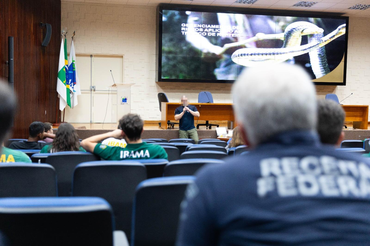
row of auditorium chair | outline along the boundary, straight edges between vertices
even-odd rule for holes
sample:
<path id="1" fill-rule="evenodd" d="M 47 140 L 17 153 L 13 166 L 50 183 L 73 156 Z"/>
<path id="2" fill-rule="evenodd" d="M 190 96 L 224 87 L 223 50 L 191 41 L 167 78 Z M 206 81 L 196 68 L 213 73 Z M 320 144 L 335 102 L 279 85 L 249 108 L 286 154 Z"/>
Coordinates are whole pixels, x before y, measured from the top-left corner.
<path id="1" fill-rule="evenodd" d="M 187 185 L 194 181 L 194 176 L 186 176 L 166 177 L 147 179 L 147 171 L 145 165 L 138 162 L 102 161 L 80 163 L 74 170 L 71 189 L 71 197 L 100 197 L 110 204 L 112 217 L 113 229 L 123 231 L 132 245 L 173 245 L 175 241 L 181 203 Z M 46 164 L 15 163 L 0 165 L 0 197 L 42 197 L 48 201 L 45 197 L 56 197 L 58 193 L 58 184 L 60 177 L 52 165 Z M 4 198 L 0 198 L 0 231 L 8 232 L 8 228 L 12 228 L 7 236 L 24 243 L 12 243 L 12 245 L 48 245 L 41 243 L 31 243 L 25 240 L 31 235 L 19 237 L 15 235 L 20 222 L 27 228 L 31 225 L 36 216 L 38 222 L 31 226 L 41 227 L 42 223 L 52 230 L 56 241 L 55 228 L 50 227 L 47 217 L 34 215 L 21 219 L 16 217 L 13 222 L 12 215 L 5 215 L 2 206 Z M 186 165 L 177 163 L 168 166 L 167 174 L 176 175 L 181 174 Z M 89 243 L 87 239 L 85 243 L 77 244 L 49 243 L 49 245 L 110 245 L 106 244 Z M 212 165 L 224 165 L 222 160 L 205 160 L 203 164 Z M 85 228 L 86 222 L 81 221 L 79 229 L 76 224 L 71 227 L 77 230 L 88 230 L 91 225 Z M 63 216 L 59 215 L 63 225 L 68 228 L 67 221 L 63 221 Z M 21 206 L 22 201 L 18 199 L 18 205 L 13 201 L 15 207 Z M 85 220 L 91 221 L 95 219 L 86 215 Z M 2 221 L 3 216 L 11 218 Z M 74 223 L 75 218 L 69 222 Z M 45 231 L 46 229 L 38 228 Z M 26 199 L 26 203 L 30 201 Z"/>

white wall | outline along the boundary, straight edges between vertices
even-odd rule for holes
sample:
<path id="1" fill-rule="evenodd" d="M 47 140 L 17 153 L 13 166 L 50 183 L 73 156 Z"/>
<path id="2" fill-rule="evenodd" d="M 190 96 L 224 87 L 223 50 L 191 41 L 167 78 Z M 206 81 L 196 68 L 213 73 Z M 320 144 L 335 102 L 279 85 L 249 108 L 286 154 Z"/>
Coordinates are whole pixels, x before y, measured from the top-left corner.
<path id="1" fill-rule="evenodd" d="M 69 34 L 76 30 L 75 46 L 77 54 L 116 54 L 123 55 L 124 59 L 123 83 L 134 83 L 132 90 L 132 112 L 140 114 L 144 120 L 160 120 L 160 115 L 157 97 L 157 92 L 165 92 L 171 101 L 178 101 L 182 94 L 186 94 L 191 101 L 195 102 L 199 92 L 205 90 L 210 91 L 213 95 L 215 102 L 232 102 L 230 92 L 231 84 L 171 83 L 155 83 L 156 69 L 156 7 L 120 5 L 62 2 L 62 29 L 68 28 Z M 317 86 L 318 96 L 322 97 L 327 93 L 336 93 L 341 100 L 353 91 L 354 95 L 346 100 L 345 104 L 370 105 L 370 32 L 367 31 L 370 19 L 366 18 L 350 18 L 348 59 L 347 72 L 347 86 Z"/>

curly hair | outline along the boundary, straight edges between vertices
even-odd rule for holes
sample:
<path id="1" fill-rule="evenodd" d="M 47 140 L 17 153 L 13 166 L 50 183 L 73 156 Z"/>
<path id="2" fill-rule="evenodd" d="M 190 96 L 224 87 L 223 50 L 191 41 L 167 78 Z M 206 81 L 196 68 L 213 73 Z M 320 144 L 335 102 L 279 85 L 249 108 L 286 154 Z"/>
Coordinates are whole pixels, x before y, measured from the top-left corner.
<path id="1" fill-rule="evenodd" d="M 52 144 L 52 152 L 71 151 L 78 151 L 80 147 L 80 144 L 78 135 L 75 130 L 75 129 L 71 124 L 67 123 L 62 123 L 59 127 L 56 133 L 56 136 Z"/>

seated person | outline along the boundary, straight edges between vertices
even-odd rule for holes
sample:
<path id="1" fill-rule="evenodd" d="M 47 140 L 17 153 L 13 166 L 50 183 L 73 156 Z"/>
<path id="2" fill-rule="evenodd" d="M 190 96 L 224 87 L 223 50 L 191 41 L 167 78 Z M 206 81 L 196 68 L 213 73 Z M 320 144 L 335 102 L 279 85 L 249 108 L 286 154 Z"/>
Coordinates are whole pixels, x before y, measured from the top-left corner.
<path id="1" fill-rule="evenodd" d="M 180 206 L 182 210 L 176 246 L 221 245 L 336 245 L 367 245 L 370 241 L 370 217 L 368 213 L 370 209 L 370 161 L 362 156 L 346 152 L 336 151 L 333 147 L 321 144 L 317 131 L 317 103 L 315 87 L 310 76 L 300 67 L 283 63 L 275 65 L 246 68 L 233 85 L 232 92 L 234 112 L 244 140 L 251 150 L 248 155 L 241 155 L 225 160 L 226 164 L 207 165 L 198 171 L 194 182 L 188 186 L 185 199 Z"/>
<path id="2" fill-rule="evenodd" d="M 6 163 L 21 162 L 30 163 L 32 162 L 29 156 L 26 154 L 18 150 L 15 150 L 7 148 L 3 146 L 2 145 L 0 156 L 0 163 Z"/>
<path id="3" fill-rule="evenodd" d="M 14 149 L 42 149 L 46 144 L 47 143 L 38 142 L 44 139 L 46 137 L 50 137 L 49 133 L 44 133 L 44 123 L 37 121 L 30 123 L 29 130 L 29 134 L 28 141 L 20 141 L 12 142 L 9 146 L 9 148 Z"/>
<path id="4" fill-rule="evenodd" d="M 40 153 L 52 153 L 66 151 L 78 151 L 87 152 L 80 145 L 79 138 L 76 132 L 74 127 L 71 124 L 67 123 L 62 123 L 58 128 L 55 139 L 54 140 L 51 144 L 45 146 L 41 149 Z"/>
<path id="5" fill-rule="evenodd" d="M 345 113 L 341 105 L 331 100 L 319 99 L 321 100 L 317 100 L 318 114 L 318 118 L 317 131 L 319 135 L 321 143 L 324 144 L 331 145 L 336 147 L 340 147 L 341 143 L 344 139 L 344 135 L 343 128 L 345 117 Z"/>
<path id="6" fill-rule="evenodd" d="M 232 137 L 233 138 L 229 139 L 228 144 L 226 147 L 228 149 L 233 147 L 237 147 L 243 145 L 245 145 L 240 132 L 240 128 L 238 126 L 236 127 L 235 127 L 233 131 Z"/>
<path id="7" fill-rule="evenodd" d="M 111 138 L 108 138 L 102 141 L 103 146 L 104 145 L 111 146 L 118 146 L 122 148 L 125 148 L 127 145 L 126 141 L 124 139 L 120 139 L 109 137 Z M 118 129 L 120 129 L 120 127 L 118 124 Z"/>
<path id="8" fill-rule="evenodd" d="M 144 124 L 139 115 L 135 114 L 127 114 L 120 119 L 119 123 L 120 129 L 115 130 L 111 132 L 106 133 L 94 136 L 84 139 L 81 143 L 82 147 L 106 160 L 115 160 L 138 159 L 168 159 L 167 153 L 165 151 L 161 146 L 153 144 L 149 144 L 145 142 L 142 142 L 141 135 L 143 131 L 143 126 Z M 124 138 L 127 143 L 126 149 L 118 146 L 116 147 L 107 146 L 98 142 L 108 138 Z"/>
<path id="9" fill-rule="evenodd" d="M 3 146 L 4 140 L 9 133 L 11 127 L 13 122 L 15 113 L 16 105 L 16 98 L 13 91 L 9 87 L 6 82 L 0 80 L 0 106 L 1 104 L 0 111 L 0 146 L 2 146 L 0 149 L 0 163 L 11 162 L 26 162 L 30 163 L 31 161 L 29 157 L 25 153 L 7 148 Z"/>
<path id="10" fill-rule="evenodd" d="M 51 137 L 45 137 L 43 140 L 44 142 L 49 143 L 53 142 L 53 138 L 56 136 L 55 135 L 53 132 L 52 124 L 48 122 L 46 122 L 44 123 L 45 133 L 47 133 L 51 135 L 49 136 L 54 136 L 52 139 Z"/>

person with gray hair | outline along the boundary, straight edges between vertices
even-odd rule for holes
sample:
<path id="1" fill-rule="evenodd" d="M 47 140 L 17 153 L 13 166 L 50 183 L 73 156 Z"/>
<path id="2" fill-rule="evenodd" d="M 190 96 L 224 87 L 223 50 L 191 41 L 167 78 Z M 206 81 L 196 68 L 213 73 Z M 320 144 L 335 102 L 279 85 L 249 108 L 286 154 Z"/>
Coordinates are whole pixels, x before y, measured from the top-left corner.
<path id="1" fill-rule="evenodd" d="M 344 139 L 343 127 L 345 119 L 345 112 L 340 104 L 339 104 L 334 101 L 330 100 L 321 99 L 317 101 L 318 107 L 318 120 L 317 129 L 320 139 L 321 143 L 325 144 L 332 145 L 339 147 L 341 143 Z"/>
<path id="2" fill-rule="evenodd" d="M 315 88 L 310 78 L 302 68 L 287 64 L 246 69 L 233 85 L 232 93 L 235 112 L 245 143 L 253 149 L 247 154 L 227 159 L 225 164 L 204 166 L 197 174 L 194 183 L 188 186 L 181 208 L 180 223 L 176 246 L 219 245 L 356 245 L 367 244 L 370 240 L 370 217 L 367 212 L 370 208 L 370 163 L 362 156 L 336 151 L 331 146 L 321 145 L 316 129 L 317 121 L 317 104 Z"/>

